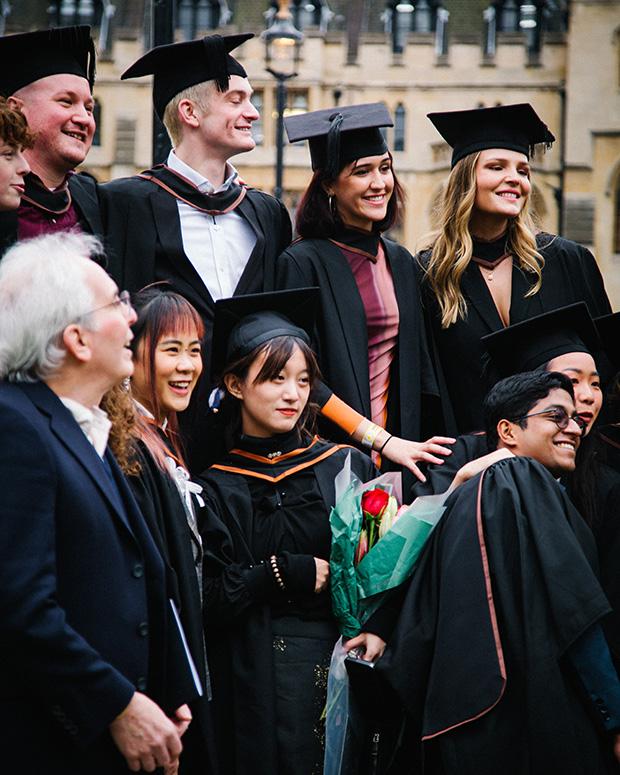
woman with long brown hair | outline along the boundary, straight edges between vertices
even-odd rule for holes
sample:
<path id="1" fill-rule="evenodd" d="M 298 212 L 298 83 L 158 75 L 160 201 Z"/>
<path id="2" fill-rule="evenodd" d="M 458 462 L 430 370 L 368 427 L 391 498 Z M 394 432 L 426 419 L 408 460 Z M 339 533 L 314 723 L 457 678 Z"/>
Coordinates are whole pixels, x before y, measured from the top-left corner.
<path id="1" fill-rule="evenodd" d="M 528 208 L 532 191 L 530 157 L 537 144 L 551 145 L 555 138 L 528 103 L 490 108 L 429 114 L 430 119 L 453 150 L 452 167 L 438 211 L 439 228 L 430 240 L 430 247 L 417 256 L 426 275 L 423 286 L 432 321 L 433 334 L 459 432 L 475 430 L 483 425 L 482 406 L 485 390 L 482 363 L 483 348 L 479 339 L 501 328 L 577 301 L 585 301 L 593 318 L 611 311 L 597 264 L 588 249 L 566 239 L 536 230 Z"/>
<path id="2" fill-rule="evenodd" d="M 296 226 L 300 237 L 280 257 L 278 267 L 280 288 L 319 286 L 321 305 L 312 337 L 325 382 L 337 397 L 371 421 L 361 443 L 389 457 L 397 438 L 407 439 L 413 447 L 419 439 L 444 430 L 436 411 L 439 407 L 435 374 L 427 348 L 417 269 L 410 252 L 384 236 L 399 220 L 404 194 L 393 168 L 393 159 L 380 128 L 393 125 L 389 112 L 382 103 L 316 111 L 285 120 L 290 141 L 308 138 L 314 174 L 297 210 Z M 435 437 L 420 446 L 419 460 L 430 460 L 429 454 L 448 454 L 443 437 Z M 346 440 L 333 426 L 323 432 L 331 438 Z M 321 411 L 328 417 L 329 403 Z"/>

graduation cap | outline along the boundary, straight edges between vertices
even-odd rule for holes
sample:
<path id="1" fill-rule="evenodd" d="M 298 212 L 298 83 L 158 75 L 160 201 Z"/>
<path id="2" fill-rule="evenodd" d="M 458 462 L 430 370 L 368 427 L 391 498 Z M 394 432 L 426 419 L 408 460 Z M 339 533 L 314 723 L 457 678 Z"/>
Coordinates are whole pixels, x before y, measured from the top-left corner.
<path id="1" fill-rule="evenodd" d="M 502 377 L 533 370 L 540 367 L 553 358 L 572 352 L 584 352 L 594 355 L 602 348 L 595 324 L 590 315 L 585 302 L 579 302 L 543 314 L 505 328 L 481 338 L 481 342 L 486 348 L 491 358 L 492 363 Z"/>
<path id="2" fill-rule="evenodd" d="M 602 347 L 610 361 L 613 367 L 616 371 L 620 370 L 620 312 L 617 312 L 595 318 L 594 321 L 601 341 Z"/>
<path id="3" fill-rule="evenodd" d="M 167 103 L 186 88 L 206 81 L 215 80 L 220 91 L 227 91 L 231 74 L 247 77 L 245 68 L 228 53 L 255 35 L 252 33 L 225 36 L 215 35 L 207 36 L 197 40 L 158 46 L 150 50 L 128 68 L 121 76 L 121 80 L 154 74 L 153 101 L 157 115 L 162 119 Z"/>
<path id="4" fill-rule="evenodd" d="M 308 139 L 313 170 L 324 170 L 332 180 L 347 163 L 363 157 L 382 155 L 389 149 L 380 127 L 394 126 L 391 116 L 383 102 L 326 109 L 288 117 L 284 121 L 290 143 Z"/>
<path id="5" fill-rule="evenodd" d="M 528 102 L 487 108 L 431 113 L 427 116 L 448 144 L 453 148 L 452 167 L 461 159 L 475 152 L 493 148 L 498 148 L 516 151 L 531 156 L 537 144 L 544 144 L 548 149 L 556 139 Z"/>
<path id="6" fill-rule="evenodd" d="M 263 344 L 277 337 L 284 336 L 293 336 L 309 344 L 315 320 L 319 288 L 313 287 L 283 291 L 239 296 L 218 300 L 215 306 L 212 352 L 212 376 L 219 376 L 226 364 L 244 357 Z"/>
<path id="7" fill-rule="evenodd" d="M 7 98 L 20 89 L 44 77 L 60 74 L 73 74 L 87 79 L 92 92 L 95 80 L 96 55 L 93 41 L 90 35 L 91 28 L 86 25 L 56 28 L 0 37 L 0 93 Z"/>

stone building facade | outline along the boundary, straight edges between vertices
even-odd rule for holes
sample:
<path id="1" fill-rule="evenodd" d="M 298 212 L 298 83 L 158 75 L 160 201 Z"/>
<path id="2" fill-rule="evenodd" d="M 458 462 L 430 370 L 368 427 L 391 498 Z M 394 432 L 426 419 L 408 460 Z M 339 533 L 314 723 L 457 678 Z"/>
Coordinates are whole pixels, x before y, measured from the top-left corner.
<path id="1" fill-rule="evenodd" d="M 409 3 L 379 0 L 291 0 L 295 23 L 305 33 L 295 78 L 289 82 L 287 112 L 296 112 L 364 102 L 384 101 L 394 116 L 395 126 L 388 134 L 397 173 L 407 193 L 406 217 L 395 236 L 413 252 L 433 226 L 433 209 L 449 171 L 450 152 L 425 116 L 427 112 L 530 101 L 558 138 L 552 150 L 534 159 L 534 205 L 541 227 L 586 244 L 596 254 L 615 308 L 620 307 L 620 0 L 496 0 L 416 0 Z M 88 169 L 101 180 L 131 174 L 150 165 L 152 121 L 149 78 L 120 83 L 119 74 L 144 50 L 149 34 L 149 0 L 110 0 L 29 0 L 4 19 L 6 33 L 51 24 L 94 21 L 99 40 L 100 57 L 96 90 L 99 124 L 97 139 L 88 160 Z M 248 71 L 262 119 L 255 131 L 257 149 L 234 160 L 244 179 L 256 188 L 274 189 L 276 104 L 274 79 L 265 71 L 265 46 L 257 36 L 235 52 Z M 259 0 L 176 0 L 177 40 L 211 32 L 263 31 L 277 2 Z M 309 155 L 304 144 L 285 147 L 284 198 L 292 211 L 310 177 Z"/>

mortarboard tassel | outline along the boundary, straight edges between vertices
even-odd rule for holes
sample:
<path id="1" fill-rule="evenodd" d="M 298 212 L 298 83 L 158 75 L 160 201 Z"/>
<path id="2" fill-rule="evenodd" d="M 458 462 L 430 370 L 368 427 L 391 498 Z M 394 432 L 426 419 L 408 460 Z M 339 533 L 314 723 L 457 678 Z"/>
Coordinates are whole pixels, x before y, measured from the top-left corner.
<path id="1" fill-rule="evenodd" d="M 227 64 L 228 52 L 225 46 L 223 37 L 219 35 L 213 35 L 203 38 L 203 44 L 205 48 L 205 53 L 208 60 L 210 68 L 213 73 L 212 78 L 216 81 L 219 91 L 225 92 L 228 88 L 230 78 Z"/>
<path id="2" fill-rule="evenodd" d="M 328 179 L 335 179 L 339 171 L 340 145 L 340 130 L 344 118 L 342 114 L 338 112 L 330 116 L 328 120 L 332 123 L 327 135 L 327 157 L 326 172 Z"/>

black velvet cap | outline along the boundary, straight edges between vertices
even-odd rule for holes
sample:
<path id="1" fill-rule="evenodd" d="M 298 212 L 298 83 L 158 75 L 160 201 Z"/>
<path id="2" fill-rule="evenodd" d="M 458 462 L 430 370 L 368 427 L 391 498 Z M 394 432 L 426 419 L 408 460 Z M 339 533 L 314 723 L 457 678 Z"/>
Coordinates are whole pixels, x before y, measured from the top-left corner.
<path id="1" fill-rule="evenodd" d="M 20 89 L 44 77 L 60 74 L 73 74 L 87 79 L 92 92 L 95 80 L 96 55 L 93 41 L 90 36 L 91 27 L 86 25 L 62 27 L 0 37 L 0 93 L 7 98 Z"/>
<path id="2" fill-rule="evenodd" d="M 595 318 L 594 321 L 601 341 L 602 347 L 615 370 L 620 370 L 620 312 L 617 312 Z"/>
<path id="3" fill-rule="evenodd" d="M 389 149 L 379 127 L 393 126 L 393 121 L 387 108 L 382 102 L 341 107 L 326 109 L 288 117 L 284 121 L 289 141 L 293 142 L 308 139 L 313 170 L 325 170 L 330 178 L 334 178 L 346 164 L 363 157 L 382 155 Z"/>
<path id="4" fill-rule="evenodd" d="M 261 345 L 277 337 L 284 336 L 293 336 L 309 344 L 315 320 L 319 288 L 312 287 L 269 293 L 254 294 L 218 300 L 215 306 L 212 352 L 212 377 L 219 377 L 226 364 L 244 357 Z"/>
<path id="5" fill-rule="evenodd" d="M 490 354 L 493 365 L 503 377 L 527 371 L 535 370 L 554 358 L 570 352 L 585 352 L 594 355 L 602 348 L 597 331 L 585 302 L 579 302 L 529 319 L 505 328 L 481 338 L 482 343 Z"/>
<path id="6" fill-rule="evenodd" d="M 556 139 L 529 103 L 522 103 L 488 108 L 432 113 L 426 114 L 442 136 L 453 149 L 452 168 L 462 158 L 479 151 L 494 148 L 513 150 L 531 156 L 536 145 L 543 144 L 549 148 Z"/>
<path id="7" fill-rule="evenodd" d="M 247 76 L 245 68 L 228 53 L 255 35 L 252 33 L 225 36 L 215 35 L 207 36 L 197 40 L 164 45 L 153 48 L 130 66 L 121 76 L 122 80 L 154 74 L 153 101 L 157 115 L 162 119 L 167 104 L 180 92 L 189 87 L 206 81 L 215 80 L 220 91 L 227 91 L 230 75 Z"/>

